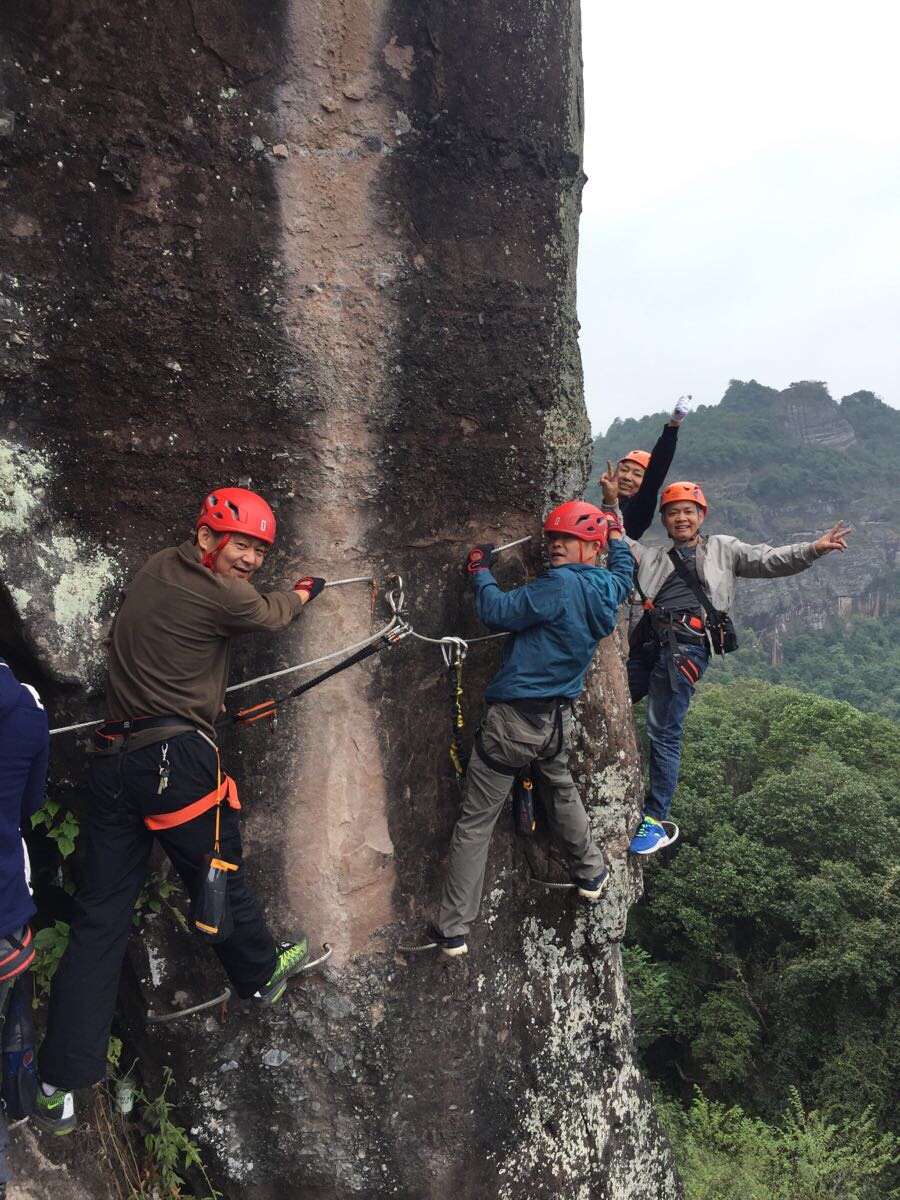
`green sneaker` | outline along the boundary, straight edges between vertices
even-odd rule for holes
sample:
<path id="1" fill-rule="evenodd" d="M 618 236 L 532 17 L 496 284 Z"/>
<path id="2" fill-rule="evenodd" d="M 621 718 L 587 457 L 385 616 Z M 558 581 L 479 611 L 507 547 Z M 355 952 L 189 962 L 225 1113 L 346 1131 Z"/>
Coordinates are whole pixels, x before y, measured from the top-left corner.
<path id="1" fill-rule="evenodd" d="M 309 953 L 308 938 L 303 934 L 297 943 L 284 943 L 280 946 L 275 970 L 260 990 L 253 994 L 253 1001 L 262 1006 L 268 1006 L 277 1002 L 285 991 L 288 979 L 303 968 Z"/>
<path id="2" fill-rule="evenodd" d="M 57 1089 L 48 1097 L 42 1087 L 38 1086 L 35 1107 L 31 1115 L 33 1121 L 42 1131 L 57 1135 L 64 1135 L 72 1131 L 77 1123 L 74 1108 L 74 1097 L 72 1092 Z"/>

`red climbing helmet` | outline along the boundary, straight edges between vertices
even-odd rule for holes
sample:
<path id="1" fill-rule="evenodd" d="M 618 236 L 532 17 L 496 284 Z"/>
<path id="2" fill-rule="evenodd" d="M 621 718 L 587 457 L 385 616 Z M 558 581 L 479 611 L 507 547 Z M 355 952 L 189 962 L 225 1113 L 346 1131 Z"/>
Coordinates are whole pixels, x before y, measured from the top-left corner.
<path id="1" fill-rule="evenodd" d="M 650 453 L 642 450 L 632 450 L 620 459 L 619 463 L 627 461 L 632 461 L 646 470 L 650 461 Z"/>
<path id="2" fill-rule="evenodd" d="M 660 513 L 667 504 L 678 501 L 694 502 L 702 509 L 705 515 L 709 509 L 701 488 L 697 484 L 687 481 L 679 481 L 669 485 L 663 490 L 660 505 Z"/>
<path id="3" fill-rule="evenodd" d="M 276 524 L 274 515 L 268 504 L 256 493 L 239 487 L 227 487 L 216 490 L 205 497 L 195 524 L 195 530 L 205 525 L 215 533 L 243 534 L 260 540 L 270 545 L 274 543 Z"/>
<path id="4" fill-rule="evenodd" d="M 587 542 L 598 542 L 602 545 L 606 543 L 608 535 L 607 517 L 593 505 L 583 501 L 571 500 L 553 509 L 544 522 L 544 533 L 549 535 L 562 534 L 575 537 Z"/>

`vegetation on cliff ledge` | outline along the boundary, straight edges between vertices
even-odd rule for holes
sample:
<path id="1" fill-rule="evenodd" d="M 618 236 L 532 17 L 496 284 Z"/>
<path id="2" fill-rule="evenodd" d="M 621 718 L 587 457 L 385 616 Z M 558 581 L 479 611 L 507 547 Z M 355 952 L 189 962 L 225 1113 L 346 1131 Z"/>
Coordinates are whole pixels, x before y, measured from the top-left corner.
<path id="1" fill-rule="evenodd" d="M 846 1196 L 882 1200 L 900 1180 L 891 1128 L 900 1077 L 900 879 L 896 850 L 900 837 L 900 727 L 832 700 L 758 682 L 742 681 L 707 689 L 692 705 L 686 725 L 681 783 L 674 813 L 684 836 L 668 862 L 653 860 L 645 870 L 646 903 L 632 910 L 626 954 L 639 1037 L 647 1069 L 677 1106 L 668 1110 L 690 1200 Z M 764 1190 L 778 1163 L 786 1181 L 800 1162 L 816 1187 L 795 1181 L 794 1191 Z M 732 1185 L 723 1182 L 741 1158 L 745 1166 Z"/>

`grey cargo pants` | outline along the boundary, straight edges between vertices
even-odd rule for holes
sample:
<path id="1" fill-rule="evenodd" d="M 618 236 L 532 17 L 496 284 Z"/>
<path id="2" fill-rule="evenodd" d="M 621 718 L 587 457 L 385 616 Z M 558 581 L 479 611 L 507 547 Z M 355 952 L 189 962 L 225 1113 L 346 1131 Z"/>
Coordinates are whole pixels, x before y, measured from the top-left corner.
<path id="1" fill-rule="evenodd" d="M 546 713 L 524 715 L 509 703 L 490 704 L 481 728 L 485 754 L 515 770 L 535 760 L 535 770 L 551 833 L 565 848 L 573 877 L 593 879 L 605 868 L 602 854 L 592 840 L 588 817 L 568 768 L 568 744 L 572 723 L 571 708 L 563 708 L 563 744 L 551 758 L 541 759 L 539 754 L 556 749 L 555 708 L 548 706 Z M 513 777 L 492 770 L 475 750 L 468 765 L 463 809 L 454 829 L 437 925 L 445 937 L 465 935 L 479 911 L 491 833 L 512 787 Z"/>

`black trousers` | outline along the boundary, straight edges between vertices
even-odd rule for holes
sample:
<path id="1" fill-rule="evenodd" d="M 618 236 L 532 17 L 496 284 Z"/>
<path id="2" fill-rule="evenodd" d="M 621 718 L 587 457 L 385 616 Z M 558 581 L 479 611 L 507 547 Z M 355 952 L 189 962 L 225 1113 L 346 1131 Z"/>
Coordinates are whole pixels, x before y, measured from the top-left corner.
<path id="1" fill-rule="evenodd" d="M 88 776 L 94 805 L 90 824 L 88 856 L 67 948 L 52 982 L 47 1033 L 39 1053 L 40 1079 L 58 1087 L 72 1089 L 89 1086 L 105 1077 L 107 1049 L 122 963 L 138 895 L 145 882 L 153 839 L 157 838 L 192 896 L 203 871 L 203 856 L 214 849 L 215 808 L 186 823 L 151 833 L 144 822 L 144 816 L 175 811 L 216 789 L 217 780 L 216 752 L 204 738 L 193 732 L 130 753 L 94 758 Z M 231 937 L 212 945 L 238 995 L 246 998 L 260 988 L 276 970 L 277 950 L 257 902 L 247 888 L 242 867 L 242 850 L 236 813 L 225 805 L 221 806 L 220 849 L 222 857 L 239 867 L 227 873 L 228 896 L 234 925 Z M 164 745 L 169 769 L 167 789 L 158 793 Z"/>

